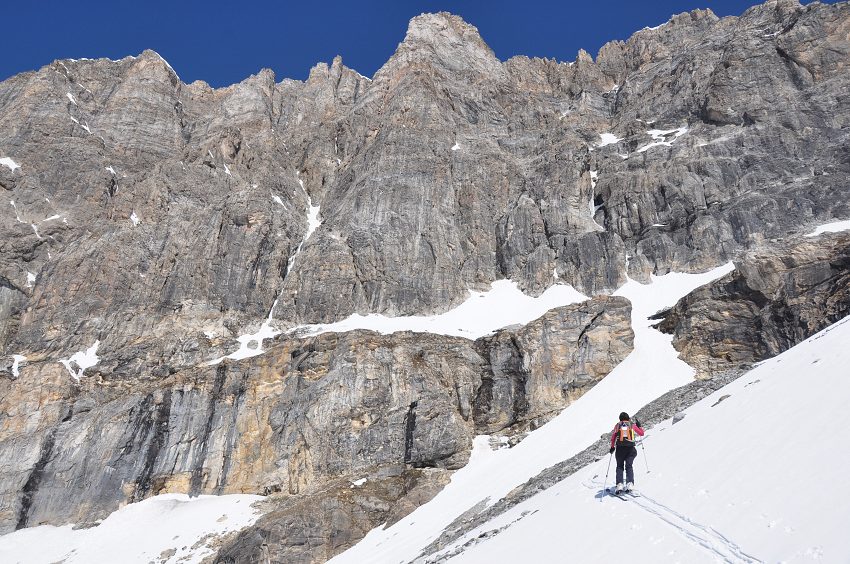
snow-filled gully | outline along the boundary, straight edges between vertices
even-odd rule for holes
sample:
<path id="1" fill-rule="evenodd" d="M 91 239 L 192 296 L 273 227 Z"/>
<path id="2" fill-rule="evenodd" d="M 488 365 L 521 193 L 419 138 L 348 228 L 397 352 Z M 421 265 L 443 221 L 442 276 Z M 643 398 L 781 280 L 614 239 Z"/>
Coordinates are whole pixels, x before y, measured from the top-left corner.
<path id="1" fill-rule="evenodd" d="M 236 339 L 240 344 L 239 349 L 229 354 L 210 361 L 207 365 L 216 365 L 220 363 L 226 358 L 234 360 L 240 360 L 260 355 L 266 352 L 263 348 L 264 341 L 278 335 L 282 332 L 272 327 L 274 312 L 278 302 L 277 298 L 270 310 L 267 318 L 256 332 L 241 335 Z M 285 277 L 288 276 L 303 246 L 321 224 L 320 213 L 320 206 L 314 206 L 311 198 L 304 186 L 303 181 L 299 177 L 298 182 L 305 197 L 307 204 L 305 212 L 307 216 L 308 228 L 297 248 L 288 261 Z M 274 200 L 284 205 L 278 196 L 272 194 Z M 296 177 L 301 176 L 296 170 Z"/>
<path id="2" fill-rule="evenodd" d="M 301 252 L 303 246 L 314 232 L 320 226 L 322 222 L 320 218 L 320 206 L 314 206 L 311 198 L 304 186 L 303 182 L 300 178 L 300 174 L 296 172 L 296 176 L 299 176 L 298 182 L 305 197 L 307 202 L 306 212 L 308 225 L 307 231 L 293 254 L 289 259 L 287 264 L 286 275 L 288 276 L 294 264 L 297 257 Z"/>

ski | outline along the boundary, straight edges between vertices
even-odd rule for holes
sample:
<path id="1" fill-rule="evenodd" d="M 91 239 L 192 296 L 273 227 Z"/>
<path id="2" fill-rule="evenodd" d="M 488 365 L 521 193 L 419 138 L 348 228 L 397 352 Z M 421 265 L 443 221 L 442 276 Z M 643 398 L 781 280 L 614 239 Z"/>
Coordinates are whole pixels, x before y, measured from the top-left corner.
<path id="1" fill-rule="evenodd" d="M 605 490 L 607 494 L 613 497 L 620 499 L 624 501 L 627 501 L 626 492 L 624 491 L 620 493 L 616 493 L 616 490 L 613 488 L 608 488 Z"/>

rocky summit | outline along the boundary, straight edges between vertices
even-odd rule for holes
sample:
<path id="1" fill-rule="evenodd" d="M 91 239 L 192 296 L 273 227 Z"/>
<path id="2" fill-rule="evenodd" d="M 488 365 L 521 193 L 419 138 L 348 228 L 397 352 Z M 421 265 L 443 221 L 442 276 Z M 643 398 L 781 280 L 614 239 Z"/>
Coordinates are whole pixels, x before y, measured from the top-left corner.
<path id="1" fill-rule="evenodd" d="M 631 303 L 612 294 L 630 279 L 645 283 L 668 272 L 704 272 L 733 260 L 736 270 L 656 316 L 684 358 L 704 380 L 773 356 L 850 313 L 850 238 L 845 234 L 806 236 L 817 226 L 850 217 L 850 3 L 800 5 L 796 0 L 771 0 L 736 17 L 718 18 L 708 9 L 686 13 L 568 62 L 522 57 L 499 61 L 473 26 L 448 13 L 416 16 L 394 54 L 371 80 L 346 67 L 340 58 L 314 66 L 307 81 L 280 80 L 268 69 L 227 88 L 214 89 L 201 81 L 186 84 L 153 50 L 116 61 L 66 59 L 0 82 L 0 358 L 0 534 L 41 524 L 94 524 L 127 503 L 164 493 L 265 495 L 266 515 L 219 549 L 219 562 L 322 562 L 357 542 L 374 526 L 397 520 L 432 497 L 467 462 L 474 435 L 491 434 L 514 444 L 591 388 L 628 356 L 634 345 Z M 530 323 L 497 327 L 477 339 L 440 332 L 322 331 L 322 325 L 374 314 L 393 318 L 443 315 L 508 279 L 534 299 L 571 285 L 584 299 L 558 305 Z"/>

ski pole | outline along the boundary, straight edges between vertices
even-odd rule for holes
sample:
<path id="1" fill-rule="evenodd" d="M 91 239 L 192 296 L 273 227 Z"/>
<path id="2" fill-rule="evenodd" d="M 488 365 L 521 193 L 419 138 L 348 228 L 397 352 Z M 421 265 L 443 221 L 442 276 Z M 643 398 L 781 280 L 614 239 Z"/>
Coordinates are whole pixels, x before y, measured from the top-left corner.
<path id="1" fill-rule="evenodd" d="M 645 460 L 645 464 L 647 471 L 647 473 L 650 473 L 650 469 L 649 469 L 645 451 L 644 441 L 643 438 L 640 442 L 644 456 Z"/>
<path id="2" fill-rule="evenodd" d="M 605 477 L 603 484 L 603 494 L 600 498 L 600 502 L 601 502 L 603 498 L 607 488 L 607 479 L 610 471 L 610 467 L 613 455 L 613 453 L 609 453 L 609 462 Z"/>

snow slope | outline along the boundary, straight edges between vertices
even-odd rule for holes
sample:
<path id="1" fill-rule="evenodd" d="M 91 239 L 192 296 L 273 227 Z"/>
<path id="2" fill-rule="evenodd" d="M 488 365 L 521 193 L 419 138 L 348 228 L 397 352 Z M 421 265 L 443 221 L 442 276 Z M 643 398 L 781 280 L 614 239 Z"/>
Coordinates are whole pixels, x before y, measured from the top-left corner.
<path id="1" fill-rule="evenodd" d="M 846 482 L 845 471 L 850 465 L 850 452 L 841 445 L 842 419 L 850 393 L 846 366 L 850 365 L 850 318 L 846 318 L 781 355 L 763 363 L 744 376 L 686 410 L 686 417 L 674 425 L 668 420 L 649 430 L 635 465 L 637 483 L 644 496 L 626 501 L 600 495 L 608 461 L 608 456 L 533 497 L 466 536 L 446 553 L 471 540 L 472 545 L 449 561 L 453 562 L 627 562 L 636 563 L 683 562 L 850 562 L 850 536 L 844 531 L 850 519 L 850 504 L 836 496 L 835 485 Z M 476 543 L 474 539 L 485 532 L 507 526 L 502 532 Z"/>
<path id="2" fill-rule="evenodd" d="M 491 289 L 485 292 L 470 291 L 469 297 L 464 303 L 444 313 L 430 316 L 412 316 L 390 317 L 379 314 L 361 315 L 355 314 L 336 323 L 297 326 L 291 331 L 299 335 L 313 335 L 326 332 L 343 332 L 358 329 L 367 329 L 386 334 L 401 331 L 410 331 L 459 336 L 474 340 L 506 326 L 517 324 L 526 324 L 540 317 L 551 309 L 584 301 L 589 299 L 569 285 L 557 284 L 550 287 L 537 298 L 524 294 L 512 280 L 500 280 L 491 283 Z"/>
<path id="3" fill-rule="evenodd" d="M 213 544 L 221 535 L 242 529 L 256 521 L 262 513 L 250 505 L 263 497 L 251 495 L 202 496 L 191 498 L 184 494 L 164 494 L 128 505 L 113 513 L 96 527 L 74 530 L 71 525 L 57 527 L 46 525 L 24 529 L 0 537 L 0 562 L 7 564 L 35 564 L 59 562 L 74 564 L 148 563 L 154 561 L 162 564 L 179 562 L 183 564 L 197 563 L 214 552 Z"/>
<path id="4" fill-rule="evenodd" d="M 477 437 L 470 462 L 452 476 L 451 481 L 435 498 L 389 528 L 374 528 L 361 542 L 330 561 L 356 564 L 410 562 L 457 517 L 480 502 L 492 504 L 516 487 L 546 468 L 579 452 L 597 440 L 602 432 L 613 425 L 611 417 L 623 410 L 635 410 L 668 391 L 693 380 L 693 369 L 678 359 L 669 336 L 652 329 L 647 317 L 672 304 L 692 290 L 733 270 L 731 263 L 703 274 L 671 274 L 654 278 L 647 286 L 631 280 L 616 293 L 633 301 L 632 324 L 635 331 L 635 350 L 605 378 L 550 422 L 531 434 L 514 448 L 490 452 L 487 437 Z"/>

